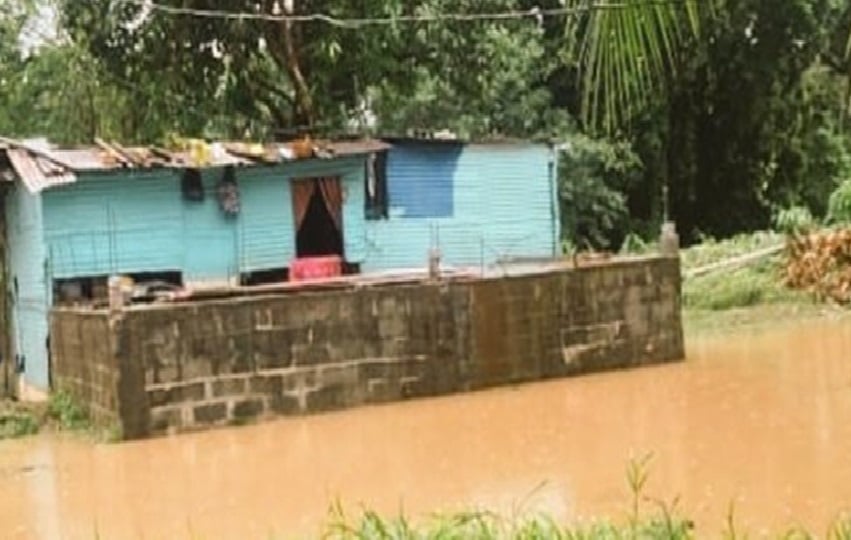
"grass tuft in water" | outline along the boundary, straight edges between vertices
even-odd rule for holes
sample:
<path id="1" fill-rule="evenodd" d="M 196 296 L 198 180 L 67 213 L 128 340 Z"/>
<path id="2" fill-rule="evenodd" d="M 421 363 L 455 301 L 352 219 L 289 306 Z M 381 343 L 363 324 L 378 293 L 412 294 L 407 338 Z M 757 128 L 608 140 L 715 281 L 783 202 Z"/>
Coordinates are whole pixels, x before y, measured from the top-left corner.
<path id="1" fill-rule="evenodd" d="M 644 495 L 651 456 L 631 461 L 627 469 L 627 478 L 632 494 L 629 516 L 625 524 L 602 522 L 584 526 L 564 527 L 546 515 L 529 515 L 507 518 L 491 512 L 465 512 L 435 516 L 424 523 L 415 526 L 403 515 L 393 519 L 387 519 L 370 510 L 364 510 L 357 519 L 353 520 L 347 515 L 339 501 L 330 508 L 328 525 L 322 537 L 329 540 L 572 540 L 690 540 L 694 538 L 692 522 L 679 516 L 677 500 L 669 504 L 651 499 Z M 643 502 L 651 502 L 659 510 L 651 515 L 643 515 L 641 506 Z"/>
<path id="2" fill-rule="evenodd" d="M 30 412 L 26 411 L 14 411 L 4 412 L 0 411 L 0 440 L 14 438 L 19 438 L 35 434 L 39 431 L 40 423 L 36 416 Z"/>
<path id="3" fill-rule="evenodd" d="M 50 419 L 58 424 L 61 429 L 71 431 L 81 431 L 90 429 L 91 425 L 87 414 L 84 408 L 79 405 L 75 398 L 68 393 L 63 391 L 58 391 L 51 394 L 48 404 L 47 410 L 47 414 Z"/>

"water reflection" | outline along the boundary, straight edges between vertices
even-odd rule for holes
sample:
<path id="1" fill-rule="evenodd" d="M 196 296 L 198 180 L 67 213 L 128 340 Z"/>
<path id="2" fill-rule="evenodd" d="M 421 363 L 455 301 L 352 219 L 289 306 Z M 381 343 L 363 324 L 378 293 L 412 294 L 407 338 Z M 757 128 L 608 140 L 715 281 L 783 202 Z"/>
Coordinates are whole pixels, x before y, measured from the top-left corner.
<path id="1" fill-rule="evenodd" d="M 0 444 L 0 528 L 3 538 L 112 538 L 232 538 L 315 535 L 331 502 L 340 499 L 356 510 L 360 503 L 389 514 L 401 511 L 421 515 L 440 510 L 487 508 L 505 511 L 546 510 L 562 521 L 600 515 L 622 517 L 629 497 L 623 470 L 628 459 L 651 451 L 654 456 L 649 493 L 671 500 L 675 495 L 707 536 L 720 531 L 731 500 L 742 524 L 755 530 L 781 528 L 797 521 L 821 531 L 851 500 L 851 323 L 821 321 L 754 335 L 691 341 L 688 364 L 581 378 L 503 390 L 281 421 L 258 426 L 113 446 L 94 446 L 66 438 L 41 438 Z"/>

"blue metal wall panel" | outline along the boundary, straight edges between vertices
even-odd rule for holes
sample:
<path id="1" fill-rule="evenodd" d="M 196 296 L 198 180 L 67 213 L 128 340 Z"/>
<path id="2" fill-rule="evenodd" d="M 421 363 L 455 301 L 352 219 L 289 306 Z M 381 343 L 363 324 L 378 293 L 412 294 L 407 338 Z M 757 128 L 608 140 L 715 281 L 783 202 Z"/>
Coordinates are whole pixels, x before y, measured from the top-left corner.
<path id="1" fill-rule="evenodd" d="M 366 252 L 364 201 L 364 157 L 292 163 L 274 167 L 237 170 L 242 206 L 238 218 L 226 218 L 220 211 L 215 189 L 223 171 L 209 171 L 204 174 L 205 199 L 201 202 L 185 201 L 181 193 L 180 172 L 169 170 L 80 175 L 79 182 L 33 195 L 18 185 L 5 200 L 9 229 L 8 255 L 11 287 L 16 280 L 19 288 L 12 309 L 14 352 L 26 357 L 26 382 L 45 391 L 49 385 L 47 344 L 49 307 L 52 302 L 52 279 L 139 272 L 182 271 L 186 280 L 225 280 L 246 272 L 287 266 L 295 254 L 295 234 L 289 185 L 291 179 L 332 176 L 342 177 L 344 192 L 344 235 L 347 260 L 362 263 Z"/>
<path id="2" fill-rule="evenodd" d="M 204 172 L 205 199 L 201 202 L 186 201 L 181 194 L 180 172 L 168 170 L 142 173 L 125 171 L 109 174 L 85 175 L 76 183 L 43 193 L 45 212 L 45 232 L 52 278 L 182 270 L 187 281 L 224 280 L 237 277 L 240 273 L 288 266 L 295 254 L 295 231 L 289 181 L 298 178 L 337 176 L 342 178 L 346 198 L 344 202 L 344 239 L 347 258 L 354 263 L 364 258 L 363 157 L 329 160 L 316 160 L 263 168 L 249 168 L 236 170 L 242 206 L 238 217 L 228 219 L 219 209 L 216 187 L 224 171 L 214 170 Z"/>
<path id="3" fill-rule="evenodd" d="M 295 233 L 291 197 L 287 177 L 283 168 L 273 168 L 247 170 L 239 175 L 242 198 L 242 207 L 239 222 L 239 267 L 244 271 L 255 271 L 267 269 L 287 267 L 295 254 Z"/>
<path id="4" fill-rule="evenodd" d="M 552 154 L 548 145 L 466 145 L 458 154 L 458 147 L 441 143 L 398 143 L 390 152 L 389 161 L 395 164 L 389 171 L 391 217 L 387 221 L 367 221 L 365 270 L 371 271 L 398 268 L 423 268 L 426 264 L 429 247 L 439 245 L 446 264 L 460 266 L 490 265 L 501 259 L 515 257 L 551 257 L 558 254 L 558 218 L 551 167 Z M 429 173 L 452 170 L 454 211 L 452 217 L 434 218 L 412 218 L 407 212 L 399 210 L 394 195 L 399 193 L 398 185 L 408 185 L 411 181 L 409 175 L 424 176 L 422 165 L 431 159 L 436 163 Z M 416 166 L 406 167 L 401 163 L 411 158 Z"/>
<path id="5" fill-rule="evenodd" d="M 90 177 L 71 185 L 48 191 L 44 195 L 45 233 L 50 259 L 51 275 L 56 278 L 117 273 L 171 271 L 181 270 L 183 266 L 184 240 L 183 235 L 183 202 L 180 193 L 180 178 L 175 172 L 164 170 L 156 173 L 138 173 L 128 172 Z"/>
<path id="6" fill-rule="evenodd" d="M 464 148 L 462 144 L 448 143 L 412 143 L 397 146 L 389 153 L 387 165 L 388 178 L 394 179 L 388 185 L 389 199 L 396 216 L 411 218 L 437 218 L 452 217 L 454 209 L 454 181 L 460 176 L 457 172 L 458 160 Z"/>
<path id="7" fill-rule="evenodd" d="M 191 282 L 202 281 L 223 281 L 238 278 L 239 273 L 238 256 L 238 229 L 235 219 L 226 216 L 219 208 L 216 189 L 223 176 L 224 170 L 205 171 L 202 177 L 202 184 L 204 188 L 204 200 L 196 202 L 190 201 L 183 202 L 183 265 L 184 279 Z"/>
<path id="8" fill-rule="evenodd" d="M 344 195 L 343 218 L 345 259 L 350 262 L 362 263 L 366 255 L 366 241 L 365 228 L 366 224 L 365 201 L 365 163 L 360 160 L 350 163 L 343 169 L 342 176 Z"/>
<path id="9" fill-rule="evenodd" d="M 300 178 L 323 177 L 340 177 L 342 182 L 343 196 L 343 211 L 344 247 L 346 261 L 358 263 L 363 262 L 365 251 L 365 215 L 364 204 L 365 166 L 366 160 L 365 156 L 354 156 L 331 160 L 316 160 L 299 162 L 287 165 L 284 172 L 286 178 L 291 180 Z M 295 248 L 295 236 L 293 232 L 293 251 Z M 290 194 L 286 203 L 291 205 Z"/>
<path id="10" fill-rule="evenodd" d="M 266 168 L 249 169 L 240 174 L 240 184 L 243 197 L 243 209 L 239 226 L 240 266 L 243 271 L 254 271 L 288 266 L 296 255 L 295 232 L 290 181 L 299 179 L 323 177 L 341 177 L 344 193 L 343 219 L 345 256 L 351 262 L 362 262 L 364 250 L 364 223 L 365 217 L 363 205 L 364 159 L 359 157 L 332 160 L 313 160 Z"/>
<path id="11" fill-rule="evenodd" d="M 244 272 L 287 266 L 295 255 L 295 236 L 289 180 L 325 176 L 341 176 L 344 188 L 344 235 L 346 258 L 368 271 L 424 266 L 430 245 L 439 245 L 448 264 L 463 265 L 491 264 L 500 258 L 553 256 L 558 253 L 558 218 L 554 208 L 554 184 L 550 175 L 552 154 L 546 145 L 507 145 L 399 144 L 390 151 L 388 176 L 391 212 L 390 220 L 366 221 L 364 210 L 364 160 L 360 158 L 309 161 L 264 168 L 241 169 L 237 173 L 242 201 L 241 214 L 235 219 L 225 219 L 218 208 L 215 190 L 221 171 L 205 173 L 206 198 L 201 204 L 182 200 L 179 173 L 170 170 L 144 174 L 127 172 L 83 178 L 76 184 L 44 193 L 45 225 L 51 275 L 56 278 L 124 272 L 182 270 L 188 280 L 228 279 Z M 441 186 L 452 186 L 452 216 L 435 218 L 412 217 L 407 205 L 415 205 L 412 187 L 426 178 Z M 436 209 L 433 198 L 423 207 Z"/>
<path id="12" fill-rule="evenodd" d="M 48 308 L 51 298 L 46 271 L 46 254 L 43 240 L 42 201 L 40 196 L 31 194 L 18 184 L 7 196 L 5 209 L 7 218 L 9 279 L 7 285 L 12 301 L 11 312 L 13 353 L 24 358 L 25 367 L 24 378 L 27 383 L 42 390 L 47 390 L 49 385 L 47 340 L 48 334 Z"/>

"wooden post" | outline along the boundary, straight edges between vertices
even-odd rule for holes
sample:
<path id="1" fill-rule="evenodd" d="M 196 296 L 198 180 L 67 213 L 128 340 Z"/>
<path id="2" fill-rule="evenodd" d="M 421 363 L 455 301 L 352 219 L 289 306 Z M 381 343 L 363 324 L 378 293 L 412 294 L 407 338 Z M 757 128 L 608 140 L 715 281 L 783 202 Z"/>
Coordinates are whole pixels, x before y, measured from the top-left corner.
<path id="1" fill-rule="evenodd" d="M 0 193 L 0 398 L 11 398 L 16 397 L 17 383 L 17 366 L 13 354 L 10 319 L 9 315 L 8 288 L 7 229 L 7 222 L 5 212 L 5 206 L 6 190 Z"/>

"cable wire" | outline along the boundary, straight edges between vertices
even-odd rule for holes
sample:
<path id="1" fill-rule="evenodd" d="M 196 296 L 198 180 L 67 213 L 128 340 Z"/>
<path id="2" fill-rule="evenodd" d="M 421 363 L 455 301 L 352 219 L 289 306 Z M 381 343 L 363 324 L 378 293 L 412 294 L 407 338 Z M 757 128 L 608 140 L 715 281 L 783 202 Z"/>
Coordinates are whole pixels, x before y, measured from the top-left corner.
<path id="1" fill-rule="evenodd" d="M 399 23 L 434 22 L 465 22 L 534 19 L 541 21 L 545 18 L 560 16 L 571 16 L 596 11 L 626 9 L 640 5 L 658 5 L 667 6 L 678 3 L 689 3 L 695 0 L 646 0 L 639 2 L 621 1 L 575 7 L 568 7 L 544 9 L 536 7 L 529 10 L 513 10 L 500 12 L 478 13 L 440 13 L 409 15 L 401 15 L 393 17 L 339 18 L 324 13 L 300 14 L 277 14 L 242 12 L 234 12 L 210 9 L 199 9 L 164 5 L 148 0 L 117 0 L 121 3 L 133 5 L 149 10 L 169 15 L 244 21 L 289 22 L 318 22 L 337 27 L 354 29 L 370 26 L 393 25 Z"/>

